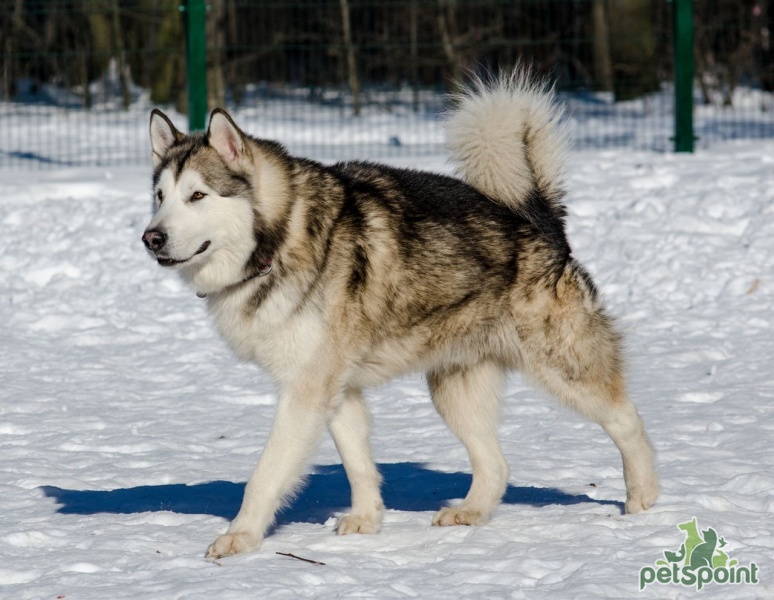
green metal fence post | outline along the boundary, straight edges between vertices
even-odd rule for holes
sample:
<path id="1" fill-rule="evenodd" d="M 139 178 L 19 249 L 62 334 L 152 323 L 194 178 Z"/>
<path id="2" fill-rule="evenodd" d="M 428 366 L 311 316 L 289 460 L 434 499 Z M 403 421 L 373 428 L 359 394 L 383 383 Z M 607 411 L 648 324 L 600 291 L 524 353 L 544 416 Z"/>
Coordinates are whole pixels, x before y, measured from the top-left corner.
<path id="1" fill-rule="evenodd" d="M 206 5 L 205 0 L 185 0 L 184 8 L 185 16 L 187 73 L 188 87 L 189 131 L 205 130 L 207 107 L 207 95 L 206 33 L 205 26 Z"/>
<path id="2" fill-rule="evenodd" d="M 694 44 L 694 27 L 693 0 L 673 0 L 674 72 L 675 100 L 675 132 L 674 139 L 676 152 L 694 152 L 693 96 L 694 64 L 693 48 Z"/>

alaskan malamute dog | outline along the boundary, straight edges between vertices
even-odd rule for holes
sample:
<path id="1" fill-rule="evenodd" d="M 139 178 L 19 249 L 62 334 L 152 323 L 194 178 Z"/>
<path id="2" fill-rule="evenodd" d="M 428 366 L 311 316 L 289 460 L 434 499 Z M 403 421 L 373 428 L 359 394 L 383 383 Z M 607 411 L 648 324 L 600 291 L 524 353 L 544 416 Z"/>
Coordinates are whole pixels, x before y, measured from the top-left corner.
<path id="1" fill-rule="evenodd" d="M 352 510 L 337 523 L 338 534 L 377 533 L 384 517 L 379 475 L 369 448 L 369 413 L 361 391 L 410 370 L 426 373 L 432 400 L 441 416 L 466 447 L 472 464 L 473 484 L 462 504 L 440 508 L 433 525 L 479 525 L 488 521 L 506 489 L 510 471 L 497 440 L 501 389 L 506 371 L 520 370 L 549 392 L 604 428 L 621 452 L 627 493 L 625 512 L 636 513 L 651 507 L 659 492 L 653 452 L 636 409 L 626 395 L 619 337 L 587 271 L 573 257 L 565 234 L 562 180 L 565 143 L 552 91 L 518 71 L 487 84 L 478 83 L 459 96 L 447 122 L 448 144 L 459 178 L 362 162 L 346 162 L 329 166 L 289 155 L 279 143 L 251 138 L 220 108 L 212 113 L 207 133 L 184 135 L 157 109 L 151 115 L 154 215 L 141 239 L 159 265 L 176 270 L 205 300 L 219 330 L 240 357 L 258 363 L 281 388 L 271 435 L 245 490 L 243 505 L 227 532 L 208 547 L 209 558 L 256 550 L 283 502 L 297 487 L 306 463 L 326 425 L 340 453 L 352 490 Z"/>

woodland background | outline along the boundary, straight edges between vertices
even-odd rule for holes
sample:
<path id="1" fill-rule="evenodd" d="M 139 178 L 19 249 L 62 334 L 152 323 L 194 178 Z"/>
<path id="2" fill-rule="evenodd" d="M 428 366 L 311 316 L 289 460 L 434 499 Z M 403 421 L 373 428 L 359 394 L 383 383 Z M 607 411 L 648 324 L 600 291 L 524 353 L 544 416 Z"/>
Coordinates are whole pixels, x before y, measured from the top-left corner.
<path id="1" fill-rule="evenodd" d="M 241 104 L 247 84 L 262 82 L 278 95 L 283 89 L 303 87 L 311 100 L 322 99 L 326 89 L 345 89 L 355 115 L 369 99 L 363 90 L 402 87 L 414 89 L 414 109 L 419 108 L 419 89 L 451 89 L 469 74 L 506 67 L 522 60 L 555 79 L 561 90 L 612 91 L 616 102 L 641 97 L 671 78 L 671 3 L 661 0 L 472 0 L 351 0 L 279 1 L 209 0 L 206 35 L 209 105 Z M 41 91 L 46 84 L 68 90 L 67 101 L 89 109 L 96 101 L 90 83 L 112 71 L 116 81 L 115 93 L 125 108 L 132 103 L 132 85 L 148 90 L 153 104 L 173 104 L 181 112 L 186 112 L 185 31 L 182 0 L 2 0 L 0 7 L 0 63 L 3 101 L 53 101 Z M 695 5 L 695 51 L 696 79 L 703 102 L 731 106 L 735 87 L 744 84 L 771 91 L 774 87 L 774 56 L 769 35 L 774 25 L 774 3 L 762 0 L 696 0 Z"/>

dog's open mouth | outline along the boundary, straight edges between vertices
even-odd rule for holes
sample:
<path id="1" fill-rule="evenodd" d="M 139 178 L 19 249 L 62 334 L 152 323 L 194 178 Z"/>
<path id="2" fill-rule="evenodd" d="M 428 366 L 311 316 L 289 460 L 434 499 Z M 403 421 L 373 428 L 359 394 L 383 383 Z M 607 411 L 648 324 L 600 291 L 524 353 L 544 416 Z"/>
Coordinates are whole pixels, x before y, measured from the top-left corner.
<path id="1" fill-rule="evenodd" d="M 158 264 L 164 267 L 168 267 L 183 264 L 189 261 L 194 257 L 201 254 L 207 250 L 211 243 L 211 240 L 205 241 L 193 255 L 187 258 L 182 260 L 178 260 L 166 257 L 161 256 L 157 256 L 157 260 Z"/>

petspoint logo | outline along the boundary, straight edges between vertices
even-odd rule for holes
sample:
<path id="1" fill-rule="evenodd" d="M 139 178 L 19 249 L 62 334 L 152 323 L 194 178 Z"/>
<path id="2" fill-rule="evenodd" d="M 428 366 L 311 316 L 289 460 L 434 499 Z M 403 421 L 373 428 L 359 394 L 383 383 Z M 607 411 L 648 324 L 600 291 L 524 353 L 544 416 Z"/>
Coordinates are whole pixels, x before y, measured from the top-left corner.
<path id="1" fill-rule="evenodd" d="M 742 567 L 736 559 L 731 559 L 725 551 L 726 540 L 718 535 L 714 529 L 699 530 L 695 516 L 692 520 L 677 526 L 687 537 L 677 552 L 664 551 L 664 559 L 657 560 L 654 566 L 643 567 L 639 573 L 639 591 L 644 590 L 647 586 L 655 583 L 680 585 L 694 587 L 698 590 L 711 583 L 722 585 L 758 584 L 758 567 L 754 562 Z"/>

